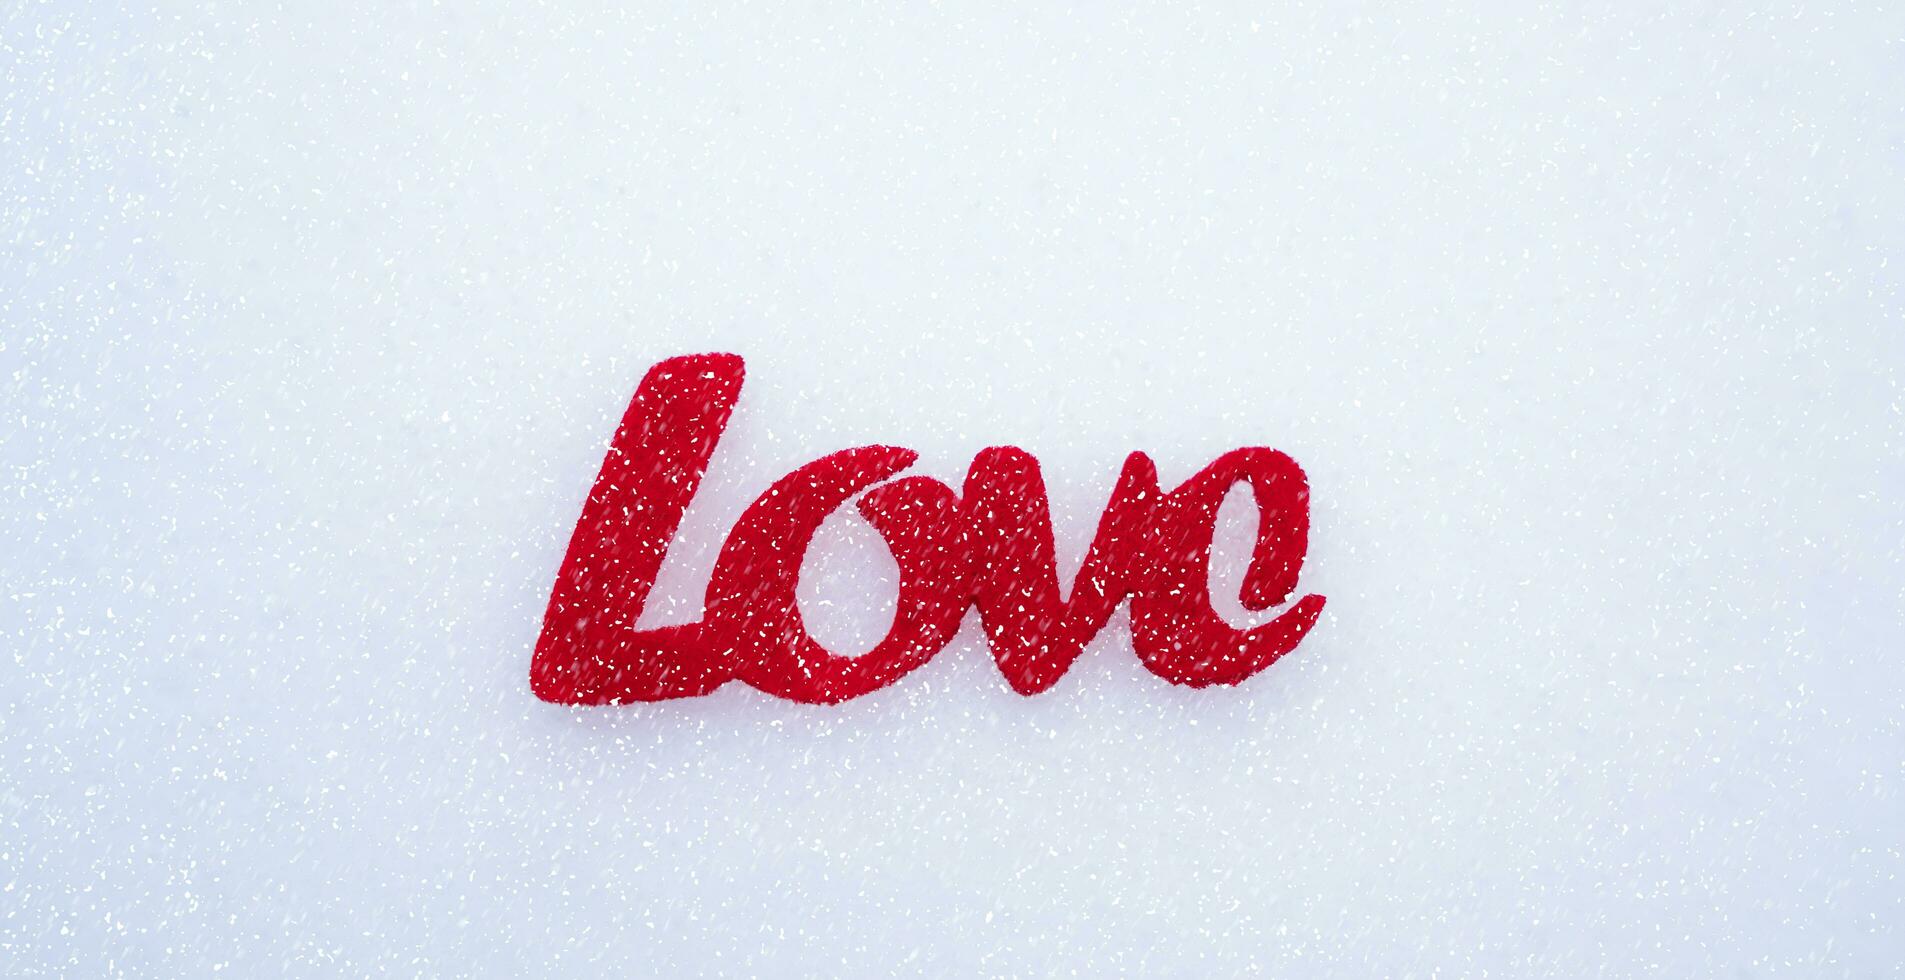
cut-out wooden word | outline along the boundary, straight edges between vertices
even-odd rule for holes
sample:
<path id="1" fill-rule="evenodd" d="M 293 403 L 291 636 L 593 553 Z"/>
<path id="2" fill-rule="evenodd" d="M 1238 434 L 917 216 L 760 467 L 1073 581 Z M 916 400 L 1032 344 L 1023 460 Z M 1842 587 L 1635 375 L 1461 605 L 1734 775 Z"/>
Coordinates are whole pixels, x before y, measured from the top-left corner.
<path id="1" fill-rule="evenodd" d="M 736 678 L 766 693 L 802 702 L 837 703 L 880 689 L 927 662 L 952 639 L 968 607 L 976 605 L 993 655 L 1011 688 L 1028 696 L 1052 687 L 1127 597 L 1135 651 L 1148 670 L 1176 684 L 1238 684 L 1292 650 L 1318 619 L 1326 598 L 1306 594 L 1271 622 L 1243 631 L 1229 626 L 1210 605 L 1208 566 L 1218 507 L 1233 484 L 1249 482 L 1259 511 L 1258 532 L 1239 598 L 1246 609 L 1265 610 L 1287 601 L 1296 586 L 1309 541 L 1308 489 L 1304 472 L 1289 456 L 1263 447 L 1231 450 L 1170 492 L 1161 492 L 1153 462 L 1141 452 L 1128 455 L 1069 598 L 1060 598 L 1048 497 L 1036 458 L 1015 447 L 986 448 L 975 457 L 959 494 L 938 480 L 917 475 L 881 483 L 917 459 L 909 449 L 880 445 L 837 451 L 783 476 L 744 511 L 719 552 L 699 623 L 636 629 L 645 600 L 739 396 L 744 374 L 742 358 L 727 353 L 673 357 L 650 369 L 632 399 L 581 514 L 555 583 L 530 671 L 531 690 L 546 702 L 600 704 L 699 696 Z M 863 656 L 835 656 L 807 634 L 796 601 L 797 577 L 810 540 L 826 517 L 862 490 L 857 509 L 882 535 L 900 570 L 898 608 L 885 638 Z"/>

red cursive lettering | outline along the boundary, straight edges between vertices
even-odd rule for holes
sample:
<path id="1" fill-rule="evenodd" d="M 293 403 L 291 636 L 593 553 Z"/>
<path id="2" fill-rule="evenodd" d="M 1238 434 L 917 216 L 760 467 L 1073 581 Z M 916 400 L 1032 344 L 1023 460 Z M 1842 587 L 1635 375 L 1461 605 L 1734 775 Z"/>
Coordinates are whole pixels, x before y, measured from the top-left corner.
<path id="1" fill-rule="evenodd" d="M 529 674 L 535 695 L 563 704 L 602 704 L 699 696 L 736 678 L 766 693 L 808 703 L 838 703 L 884 687 L 927 662 L 951 641 L 967 609 L 976 605 L 989 647 L 1007 684 L 1023 695 L 1034 695 L 1055 685 L 1120 605 L 1130 599 L 1133 646 L 1146 669 L 1176 684 L 1238 684 L 1294 649 L 1315 623 L 1326 599 L 1307 594 L 1270 622 L 1246 631 L 1230 627 L 1210 605 L 1208 569 L 1217 509 L 1232 486 L 1247 482 L 1259 510 L 1258 534 L 1239 600 L 1258 611 L 1284 603 L 1294 591 L 1308 545 L 1308 487 L 1302 469 L 1284 453 L 1262 448 L 1234 449 L 1168 493 L 1160 490 L 1154 464 L 1142 452 L 1129 454 L 1068 599 L 1060 595 L 1048 496 L 1036 458 L 1016 447 L 988 447 L 973 460 L 960 495 L 938 480 L 918 475 L 884 482 L 917 459 L 907 448 L 871 446 L 832 453 L 781 478 L 746 509 L 721 549 L 697 623 L 640 630 L 634 625 L 738 398 L 744 377 L 743 361 L 730 353 L 675 357 L 652 367 L 633 396 L 584 507 L 555 582 Z M 898 609 L 887 635 L 865 655 L 843 658 L 808 635 L 795 600 L 799 569 L 820 522 L 857 494 L 859 512 L 881 533 L 901 572 Z"/>

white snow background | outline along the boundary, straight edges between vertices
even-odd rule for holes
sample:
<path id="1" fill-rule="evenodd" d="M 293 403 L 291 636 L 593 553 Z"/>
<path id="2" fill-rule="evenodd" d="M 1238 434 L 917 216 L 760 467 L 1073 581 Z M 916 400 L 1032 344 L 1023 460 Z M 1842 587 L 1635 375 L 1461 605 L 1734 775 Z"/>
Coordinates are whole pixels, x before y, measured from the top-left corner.
<path id="1" fill-rule="evenodd" d="M 1905 322 L 1905 8 L 1896 3 L 1452 3 L 1073 7 L 493 4 L 12 4 L 0 22 L 0 975 L 20 976 L 660 975 L 1881 976 L 1905 960 Z M 722 534 L 773 478 L 827 451 L 880 441 L 918 449 L 917 471 L 956 482 L 981 446 L 1022 445 L 1044 462 L 1068 584 L 1125 452 L 1146 449 L 1172 484 L 1236 445 L 1283 448 L 1310 473 L 1316 526 L 1301 589 L 1329 596 L 1327 613 L 1298 651 L 1238 688 L 1178 689 L 1142 671 L 1120 614 L 1055 690 L 1028 700 L 1005 689 L 975 629 L 897 686 L 832 709 L 790 704 L 733 685 L 703 700 L 574 710 L 535 701 L 525 675 L 555 569 L 620 412 L 645 368 L 666 355 L 736 351 L 750 380 L 650 608 L 650 623 L 692 619 Z M 866 650 L 890 618 L 895 572 L 876 535 L 847 511 L 810 558 L 802 608 L 840 651 Z M 1217 578 L 1234 593 L 1251 512 L 1230 508 Z"/>

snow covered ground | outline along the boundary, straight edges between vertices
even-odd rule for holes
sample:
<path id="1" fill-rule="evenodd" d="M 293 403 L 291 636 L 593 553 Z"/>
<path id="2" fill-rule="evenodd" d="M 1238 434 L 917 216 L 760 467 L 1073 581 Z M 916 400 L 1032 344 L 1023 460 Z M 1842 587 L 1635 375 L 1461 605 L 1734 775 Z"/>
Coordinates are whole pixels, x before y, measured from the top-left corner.
<path id="1" fill-rule="evenodd" d="M 0 975 L 643 975 L 1888 975 L 1905 957 L 1905 9 L 1896 3 L 1595 5 L 1458 2 L 998 10 L 544 4 L 20 5 L 0 17 Z M 1280 447 L 1309 471 L 1316 524 L 1302 586 L 1330 603 L 1299 651 L 1239 688 L 1177 689 L 1141 670 L 1120 615 L 1053 692 L 1027 700 L 1004 688 L 975 628 L 898 686 L 831 709 L 790 704 L 732 685 L 707 698 L 615 709 L 562 709 L 533 699 L 525 675 L 554 572 L 615 422 L 646 366 L 671 354 L 720 350 L 748 359 L 748 388 L 658 586 L 651 622 L 692 619 L 722 534 L 770 480 L 829 450 L 882 441 L 919 450 L 917 471 L 955 481 L 981 446 L 1019 444 L 1043 460 L 1068 582 L 1126 451 L 1145 449 L 1173 483 L 1232 446 Z M 841 516 L 810 560 L 803 602 L 817 634 L 842 649 L 869 648 L 890 619 L 895 572 L 870 528 Z M 1236 585 L 1249 511 L 1232 508 L 1217 578 Z"/>

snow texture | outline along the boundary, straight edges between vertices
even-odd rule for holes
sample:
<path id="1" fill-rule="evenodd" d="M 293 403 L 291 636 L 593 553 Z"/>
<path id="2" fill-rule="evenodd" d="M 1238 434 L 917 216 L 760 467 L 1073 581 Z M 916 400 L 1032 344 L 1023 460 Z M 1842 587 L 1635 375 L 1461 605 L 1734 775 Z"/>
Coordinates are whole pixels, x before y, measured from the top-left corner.
<path id="1" fill-rule="evenodd" d="M 13 976 L 692 975 L 1881 976 L 1905 959 L 1905 711 L 1905 4 L 1530 4 L 1503 2 L 1076 7 L 532 4 L 16 3 L 0 20 L 0 974 Z M 884 441 L 920 451 L 916 471 L 956 482 L 981 446 L 1022 445 L 1043 461 L 1068 583 L 1126 452 L 1145 449 L 1173 484 L 1233 446 L 1275 446 L 1302 463 L 1315 490 L 1313 544 L 1300 588 L 1330 601 L 1299 650 L 1240 687 L 1188 690 L 1143 672 L 1121 613 L 1054 690 L 1028 700 L 1004 687 L 971 618 L 945 653 L 893 687 L 831 709 L 787 703 L 733 684 L 706 698 L 621 708 L 563 709 L 532 698 L 526 669 L 555 570 L 616 419 L 650 363 L 700 350 L 742 353 L 749 384 L 652 599 L 648 623 L 693 619 L 722 535 L 771 480 L 831 450 Z M 872 530 L 844 511 L 810 559 L 801 602 L 824 642 L 864 651 L 890 620 L 896 572 Z M 1217 579 L 1232 603 L 1253 517 L 1228 504 Z"/>

